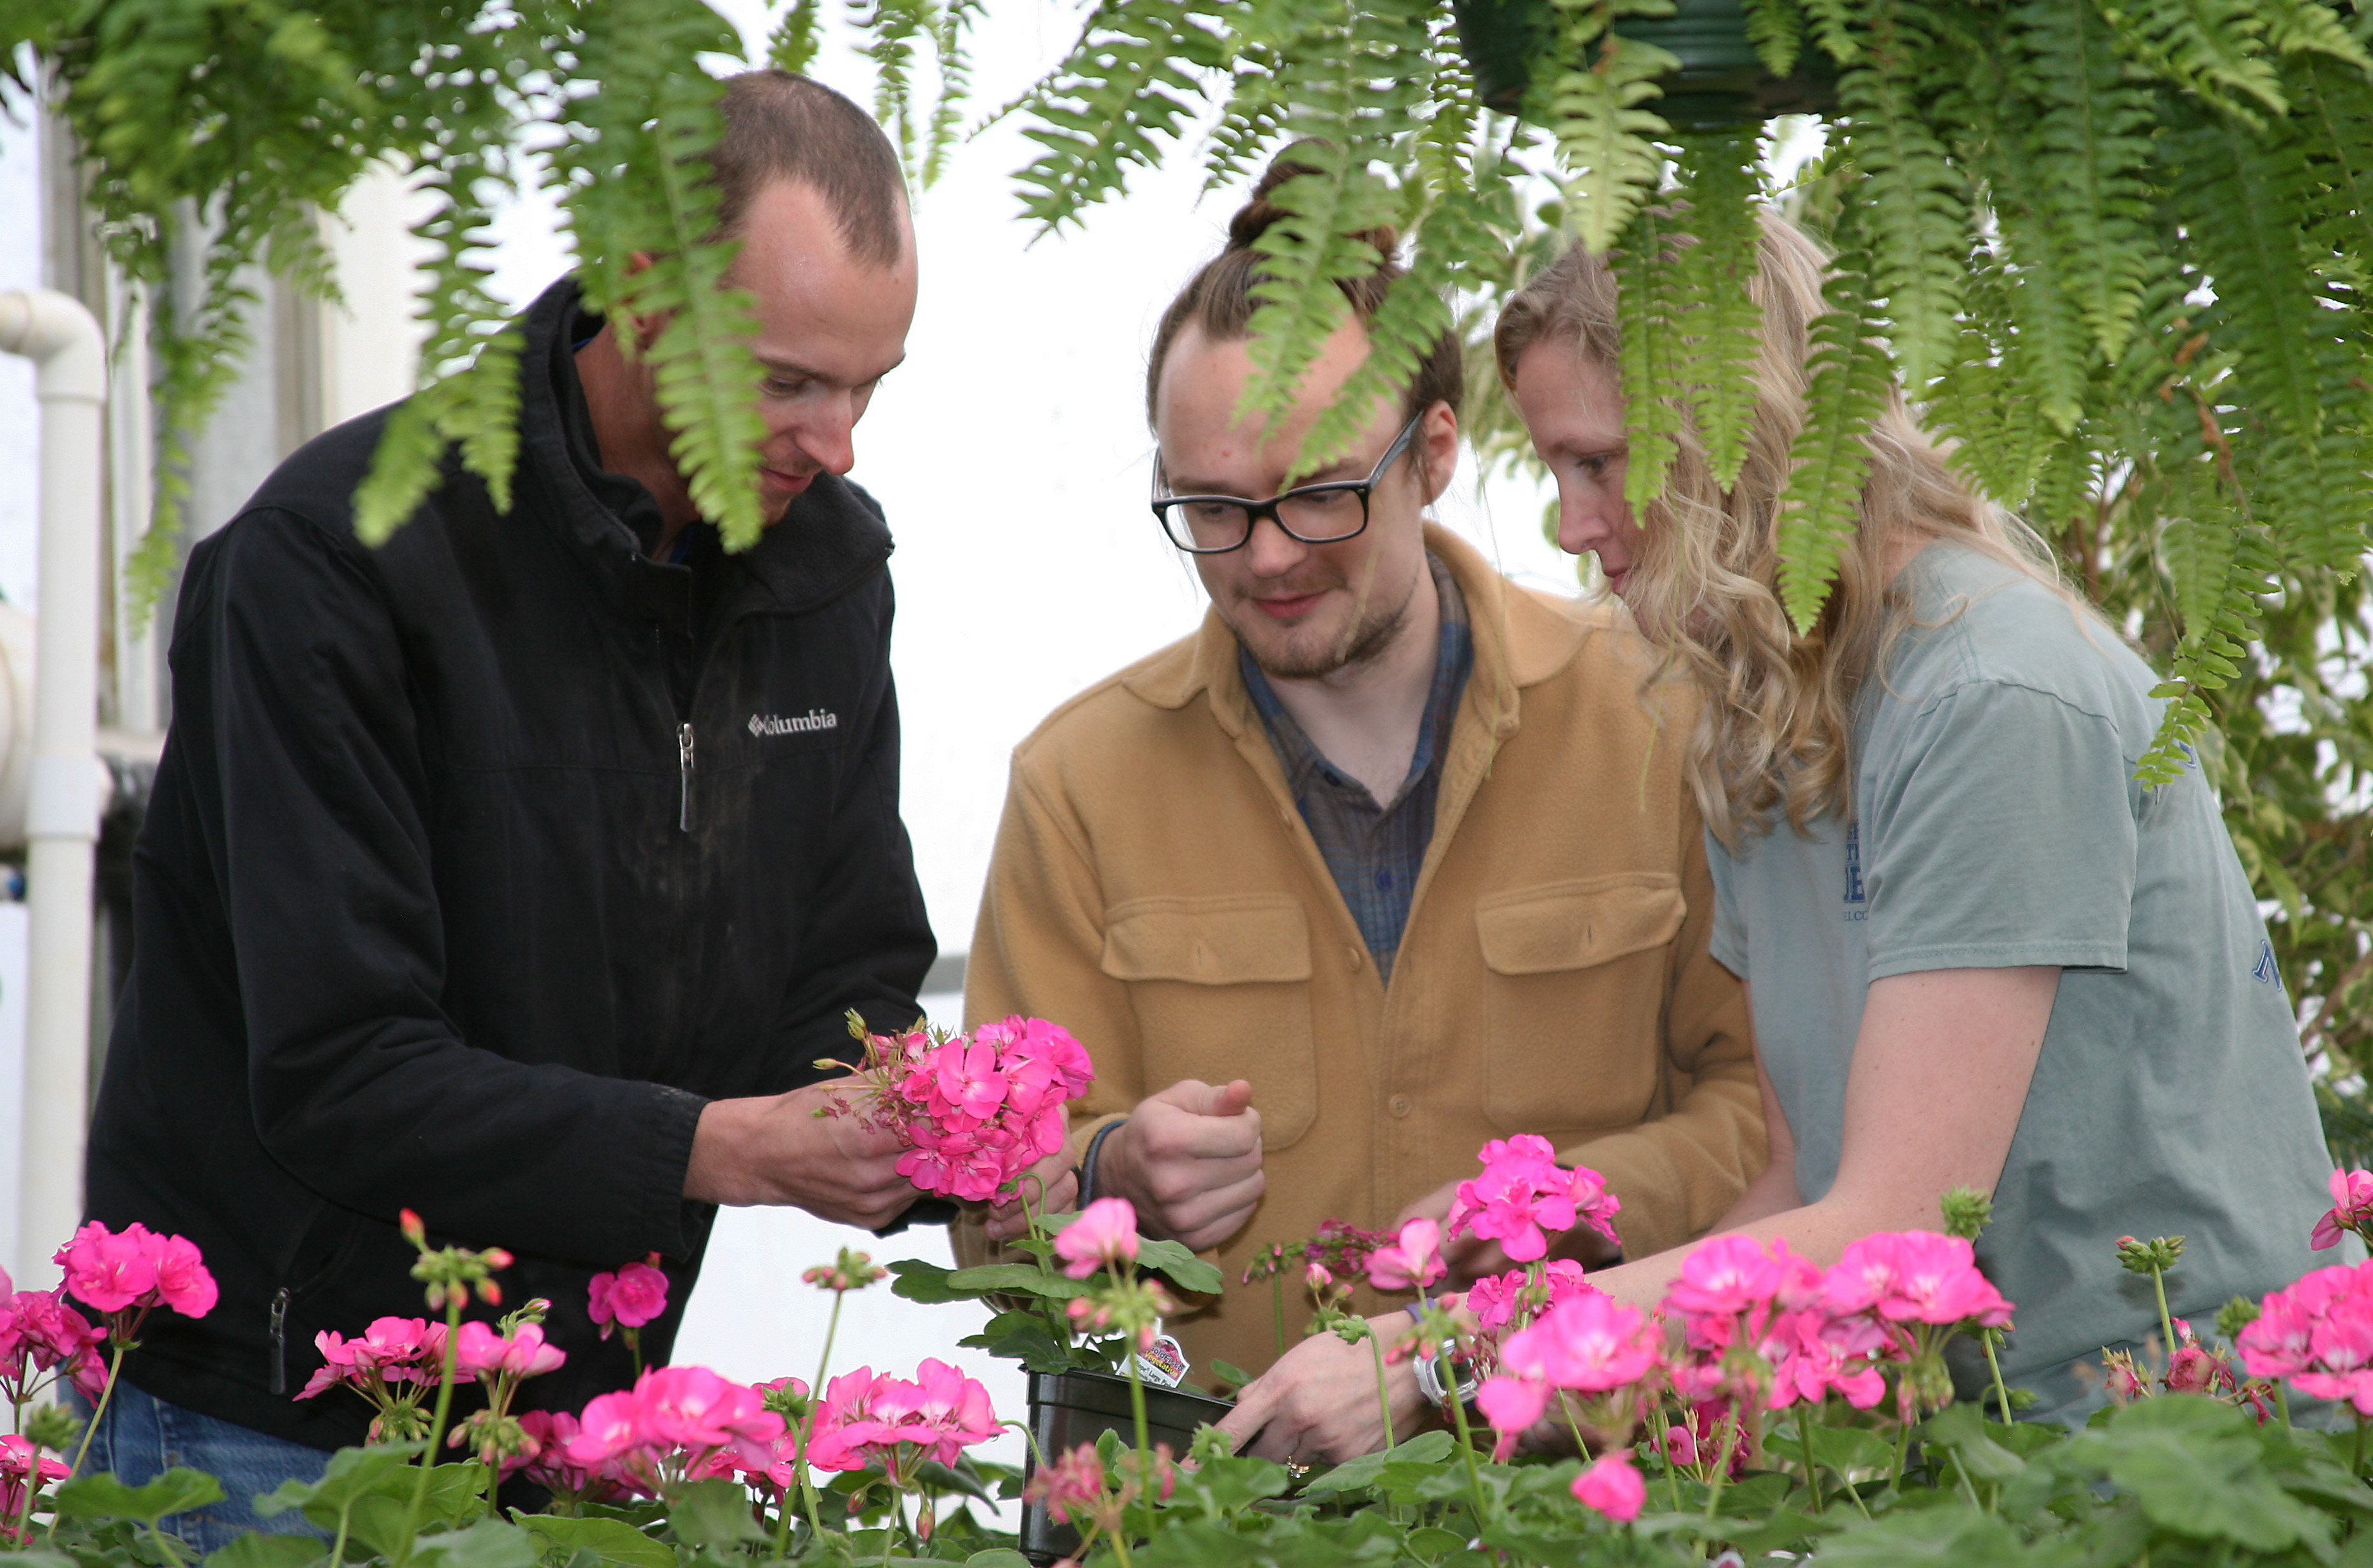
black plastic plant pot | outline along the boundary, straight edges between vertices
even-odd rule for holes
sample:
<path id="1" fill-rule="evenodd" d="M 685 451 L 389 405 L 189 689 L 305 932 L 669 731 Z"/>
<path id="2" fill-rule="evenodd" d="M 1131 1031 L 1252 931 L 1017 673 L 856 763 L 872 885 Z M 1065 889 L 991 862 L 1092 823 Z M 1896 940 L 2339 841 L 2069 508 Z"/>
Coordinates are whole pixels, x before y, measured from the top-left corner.
<path id="1" fill-rule="evenodd" d="M 1116 1433 L 1128 1446 L 1135 1446 L 1135 1428 L 1128 1378 L 1088 1370 L 1051 1375 L 1031 1374 L 1028 1380 L 1032 1447 L 1029 1469 L 1035 1470 L 1036 1455 L 1057 1457 L 1081 1444 L 1093 1444 L 1105 1431 Z M 1184 1458 L 1197 1429 L 1220 1420 L 1233 1408 L 1233 1402 L 1188 1389 L 1165 1389 L 1147 1385 L 1144 1391 L 1149 1443 L 1168 1443 L 1175 1456 Z M 1075 1528 L 1051 1520 L 1042 1504 L 1024 1506 L 1020 1533 L 1020 1550 L 1041 1568 L 1076 1551 L 1081 1540 Z"/>
<path id="2" fill-rule="evenodd" d="M 1621 18 L 1614 29 L 1628 40 L 1662 48 L 1679 59 L 1680 68 L 1663 79 L 1664 96 L 1645 105 L 1678 130 L 1710 130 L 1755 123 L 1779 114 L 1826 111 L 1837 105 L 1835 68 L 1818 46 L 1806 40 L 1792 76 L 1776 77 L 1765 68 L 1748 38 L 1743 0 L 1678 0 L 1669 18 Z M 1556 8 L 1552 0 L 1454 0 L 1453 7 L 1462 51 L 1476 75 L 1479 93 L 1487 105 L 1512 113 L 1524 111 L 1536 64 L 1555 58 Z"/>

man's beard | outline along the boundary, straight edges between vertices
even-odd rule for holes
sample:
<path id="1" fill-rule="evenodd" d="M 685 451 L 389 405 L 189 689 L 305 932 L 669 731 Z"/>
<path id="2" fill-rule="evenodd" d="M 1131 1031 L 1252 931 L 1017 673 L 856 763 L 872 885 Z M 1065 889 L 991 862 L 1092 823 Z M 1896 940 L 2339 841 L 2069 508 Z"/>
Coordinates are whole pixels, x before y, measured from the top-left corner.
<path id="1" fill-rule="evenodd" d="M 1404 626 L 1417 589 L 1417 575 L 1413 573 L 1406 591 L 1392 607 L 1370 604 L 1346 638 L 1307 658 L 1295 658 L 1265 651 L 1239 632 L 1239 642 L 1251 655 L 1257 667 L 1272 678 L 1298 680 L 1315 679 L 1374 659 L 1392 643 Z M 1427 569 L 1421 561 L 1419 571 Z"/>

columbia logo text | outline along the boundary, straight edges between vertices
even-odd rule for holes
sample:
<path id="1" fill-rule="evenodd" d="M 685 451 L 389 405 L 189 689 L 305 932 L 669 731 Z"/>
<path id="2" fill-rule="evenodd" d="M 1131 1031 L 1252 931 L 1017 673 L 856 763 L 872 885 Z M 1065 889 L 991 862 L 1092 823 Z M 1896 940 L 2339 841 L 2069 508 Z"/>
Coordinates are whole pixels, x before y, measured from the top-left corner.
<path id="1" fill-rule="evenodd" d="M 836 712 L 812 708 L 803 715 L 788 717 L 774 715 L 751 715 L 746 728 L 754 738 L 833 730 L 838 728 L 839 719 Z"/>

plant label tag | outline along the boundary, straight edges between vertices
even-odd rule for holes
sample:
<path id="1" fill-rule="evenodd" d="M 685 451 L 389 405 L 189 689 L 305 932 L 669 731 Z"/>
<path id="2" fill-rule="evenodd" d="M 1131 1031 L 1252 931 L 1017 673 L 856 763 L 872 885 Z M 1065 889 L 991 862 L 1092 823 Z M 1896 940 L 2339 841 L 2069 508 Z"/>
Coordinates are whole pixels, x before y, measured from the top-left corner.
<path id="1" fill-rule="evenodd" d="M 1176 1388 L 1185 1379 L 1190 1365 L 1178 1341 L 1173 1337 L 1163 1335 L 1156 1338 L 1150 1348 L 1137 1353 L 1136 1364 L 1139 1375 L 1148 1384 L 1164 1388 Z"/>

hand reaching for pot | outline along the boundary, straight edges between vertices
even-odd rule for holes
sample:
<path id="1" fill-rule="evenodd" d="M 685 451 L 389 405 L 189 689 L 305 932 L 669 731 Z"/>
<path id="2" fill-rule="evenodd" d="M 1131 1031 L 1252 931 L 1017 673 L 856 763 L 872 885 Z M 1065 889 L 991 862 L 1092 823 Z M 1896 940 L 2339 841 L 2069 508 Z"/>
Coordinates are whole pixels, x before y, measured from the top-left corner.
<path id="1" fill-rule="evenodd" d="M 1241 1079 L 1218 1086 L 1186 1079 L 1140 1102 L 1125 1123 L 1104 1141 L 1097 1156 L 1097 1195 L 1125 1197 L 1135 1206 L 1143 1235 L 1176 1239 L 1196 1251 L 1221 1245 L 1247 1223 L 1265 1189 L 1258 1111 L 1252 1107 L 1252 1085 Z"/>
<path id="2" fill-rule="evenodd" d="M 1350 1345 L 1335 1333 L 1324 1332 L 1307 1337 L 1240 1392 L 1234 1408 L 1217 1426 L 1238 1441 L 1238 1453 L 1280 1461 L 1338 1463 L 1383 1447 L 1385 1438 L 1378 1395 L 1374 1347 L 1365 1341 Z M 1392 1410 L 1394 1439 L 1403 1442 L 1429 1422 L 1427 1404 L 1406 1361 L 1385 1367 L 1385 1388 Z M 1407 1313 L 1397 1311 L 1369 1320 L 1371 1330 L 1387 1349 L 1412 1328 Z"/>

